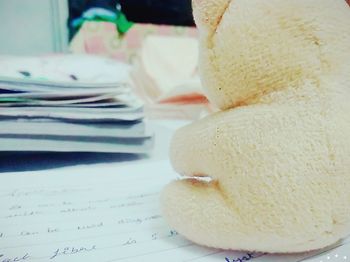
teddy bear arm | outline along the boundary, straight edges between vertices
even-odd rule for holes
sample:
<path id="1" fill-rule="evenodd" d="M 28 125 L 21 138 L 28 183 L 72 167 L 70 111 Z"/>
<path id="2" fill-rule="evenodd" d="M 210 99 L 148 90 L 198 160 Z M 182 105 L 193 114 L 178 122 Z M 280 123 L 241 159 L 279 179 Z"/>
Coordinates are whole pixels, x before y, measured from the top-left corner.
<path id="1" fill-rule="evenodd" d="M 245 237 L 241 230 L 242 224 L 238 215 L 226 202 L 215 182 L 202 182 L 195 179 L 185 179 L 170 183 L 163 192 L 161 196 L 161 202 L 162 212 L 172 228 L 177 230 L 181 234 L 195 242 L 206 246 L 217 247 L 230 249 L 233 246 L 239 246 L 240 240 Z M 241 249 L 247 249 L 248 247 L 242 246 Z M 235 234 L 231 234 L 234 230 Z"/>
<path id="2" fill-rule="evenodd" d="M 217 151 L 216 144 L 216 139 L 217 128 L 221 119 L 221 112 L 215 116 L 208 117 L 194 123 L 187 125 L 176 132 L 172 140 L 170 152 L 170 159 L 175 170 L 182 175 L 192 177 L 210 177 L 214 180 L 218 179 L 217 173 L 214 164 L 220 161 L 221 154 Z"/>

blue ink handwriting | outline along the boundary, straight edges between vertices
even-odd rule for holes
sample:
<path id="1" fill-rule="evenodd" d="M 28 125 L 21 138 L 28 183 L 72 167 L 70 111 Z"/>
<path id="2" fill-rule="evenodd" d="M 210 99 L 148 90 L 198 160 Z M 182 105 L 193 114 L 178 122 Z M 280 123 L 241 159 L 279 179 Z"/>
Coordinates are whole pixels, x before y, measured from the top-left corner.
<path id="1" fill-rule="evenodd" d="M 228 262 L 240 262 L 249 261 L 257 257 L 252 253 L 247 253 L 246 255 L 239 258 L 236 258 L 230 259 L 226 257 L 225 256 L 225 261 Z"/>
<path id="2" fill-rule="evenodd" d="M 94 245 L 90 248 L 82 247 L 78 248 L 74 247 L 66 247 L 63 249 L 59 249 L 55 250 L 53 254 L 50 258 L 51 260 L 59 256 L 66 255 L 71 255 L 84 252 L 89 252 L 95 250 L 96 250 L 96 245 Z"/>
<path id="3" fill-rule="evenodd" d="M 29 254 L 27 252 L 26 254 L 22 256 L 18 256 L 14 258 L 9 258 L 4 256 L 6 255 L 0 253 L 0 262 L 18 262 L 26 260 L 30 258 Z"/>

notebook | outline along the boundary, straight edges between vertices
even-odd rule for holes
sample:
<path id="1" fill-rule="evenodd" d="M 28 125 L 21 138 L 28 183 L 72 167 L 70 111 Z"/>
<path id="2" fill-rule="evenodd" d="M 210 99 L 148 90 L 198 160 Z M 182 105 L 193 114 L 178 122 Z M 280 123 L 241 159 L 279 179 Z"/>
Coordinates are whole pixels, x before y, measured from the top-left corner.
<path id="1" fill-rule="evenodd" d="M 118 261 L 129 262 L 133 261 L 210 262 L 239 262 L 243 261 L 264 262 L 286 262 L 307 261 L 311 262 L 346 261 L 350 258 L 350 238 L 324 250 L 294 255 L 269 255 L 260 253 L 225 251 L 199 246 L 186 239 L 168 225 L 162 216 L 159 206 L 159 195 L 164 185 L 177 177 L 167 161 L 151 162 L 141 161 L 133 164 L 113 165 L 99 165 L 84 167 L 73 167 L 48 171 L 0 174 L 0 261 L 22 261 L 107 262 Z"/>

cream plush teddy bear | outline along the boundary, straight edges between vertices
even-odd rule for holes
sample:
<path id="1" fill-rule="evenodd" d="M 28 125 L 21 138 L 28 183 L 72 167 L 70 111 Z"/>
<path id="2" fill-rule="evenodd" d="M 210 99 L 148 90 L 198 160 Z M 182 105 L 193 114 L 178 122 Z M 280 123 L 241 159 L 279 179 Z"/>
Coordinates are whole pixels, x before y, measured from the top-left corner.
<path id="1" fill-rule="evenodd" d="M 187 238 L 199 244 L 216 248 L 268 252 L 299 252 L 317 249 L 330 245 L 350 234 L 350 9 L 344 0 L 194 0 L 194 15 L 200 34 L 200 66 L 202 81 L 211 102 L 222 110 L 178 131 L 173 139 L 171 150 L 171 160 L 176 171 L 188 178 L 173 182 L 165 188 L 161 198 L 163 212 L 170 225 Z M 198 177 L 210 177 L 210 182 L 201 181 Z"/>

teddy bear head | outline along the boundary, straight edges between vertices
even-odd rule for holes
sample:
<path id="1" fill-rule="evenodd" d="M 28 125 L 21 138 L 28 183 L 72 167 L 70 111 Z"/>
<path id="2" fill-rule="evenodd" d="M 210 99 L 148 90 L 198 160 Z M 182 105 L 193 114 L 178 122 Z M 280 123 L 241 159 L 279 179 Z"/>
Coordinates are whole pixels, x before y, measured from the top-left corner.
<path id="1" fill-rule="evenodd" d="M 350 38 L 345 33 L 348 26 L 343 22 L 349 11 L 345 0 L 326 0 L 322 1 L 312 0 L 307 1 L 301 0 L 290 1 L 274 0 L 193 0 L 194 17 L 200 33 L 200 67 L 202 82 L 210 101 L 222 110 L 248 104 L 259 103 L 262 96 L 288 88 L 297 88 L 307 81 L 317 86 L 323 76 L 334 75 L 334 71 L 341 71 L 341 66 L 348 63 L 348 48 L 343 44 L 349 41 L 336 39 L 334 35 Z M 343 69 L 344 74 L 349 70 Z M 344 28 L 338 26 L 343 23 Z"/>

